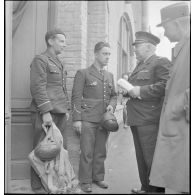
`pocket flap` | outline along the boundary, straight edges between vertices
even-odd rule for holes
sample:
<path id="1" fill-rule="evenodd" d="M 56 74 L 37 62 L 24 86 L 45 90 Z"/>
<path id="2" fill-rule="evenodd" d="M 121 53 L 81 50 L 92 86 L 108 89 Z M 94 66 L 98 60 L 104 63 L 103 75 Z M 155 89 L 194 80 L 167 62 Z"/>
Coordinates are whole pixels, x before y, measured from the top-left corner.
<path id="1" fill-rule="evenodd" d="M 150 73 L 147 71 L 142 71 L 138 73 L 137 78 L 138 79 L 142 79 L 142 80 L 146 79 L 150 79 Z"/>
<path id="2" fill-rule="evenodd" d="M 52 73 L 60 74 L 58 73 L 60 73 L 58 67 L 56 65 L 50 64 L 49 63 L 48 69 L 49 67 L 49 72 Z"/>

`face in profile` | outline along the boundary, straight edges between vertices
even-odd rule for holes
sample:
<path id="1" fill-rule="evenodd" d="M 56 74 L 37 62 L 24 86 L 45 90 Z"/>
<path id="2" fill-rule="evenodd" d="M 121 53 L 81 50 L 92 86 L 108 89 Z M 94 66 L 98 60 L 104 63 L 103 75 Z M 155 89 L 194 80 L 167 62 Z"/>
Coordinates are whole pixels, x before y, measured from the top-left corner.
<path id="1" fill-rule="evenodd" d="M 66 46 L 66 39 L 64 35 L 60 34 L 56 34 L 54 38 L 53 39 L 49 39 L 50 46 L 54 49 L 55 54 L 57 55 L 63 52 Z"/>
<path id="2" fill-rule="evenodd" d="M 139 43 L 141 44 L 137 44 L 134 46 L 134 50 L 136 57 L 136 59 L 139 61 L 144 60 L 146 52 L 147 52 L 147 48 L 148 49 L 146 44 L 144 43 Z"/>
<path id="3" fill-rule="evenodd" d="M 177 38 L 178 31 L 176 22 L 169 21 L 171 22 L 168 22 L 164 24 L 163 23 L 164 32 L 164 36 L 166 36 L 169 40 L 171 42 L 176 42 L 178 41 Z"/>
<path id="4" fill-rule="evenodd" d="M 110 48 L 108 47 L 103 47 L 103 48 L 95 53 L 95 57 L 97 61 L 98 61 L 100 65 L 105 66 L 107 66 L 109 61 L 110 55 L 111 55 Z"/>

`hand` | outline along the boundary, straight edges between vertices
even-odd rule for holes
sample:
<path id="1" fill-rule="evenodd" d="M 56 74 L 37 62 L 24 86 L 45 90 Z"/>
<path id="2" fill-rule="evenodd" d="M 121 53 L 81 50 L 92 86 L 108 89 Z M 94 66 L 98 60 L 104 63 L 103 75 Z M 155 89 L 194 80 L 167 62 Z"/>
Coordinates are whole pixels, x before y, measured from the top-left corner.
<path id="1" fill-rule="evenodd" d="M 108 105 L 106 109 L 107 111 L 113 113 L 113 107 L 110 105 Z"/>
<path id="2" fill-rule="evenodd" d="M 69 120 L 70 116 L 70 115 L 67 111 L 66 116 L 66 120 Z"/>
<path id="3" fill-rule="evenodd" d="M 73 126 L 78 134 L 80 135 L 81 133 L 82 122 L 80 121 L 75 121 L 74 123 L 73 121 Z"/>
<path id="4" fill-rule="evenodd" d="M 140 94 L 140 86 L 135 86 L 132 90 L 128 91 L 128 94 L 133 98 L 137 98 L 141 99 Z"/>
<path id="5" fill-rule="evenodd" d="M 50 113 L 51 112 L 46 112 L 48 113 L 43 113 L 42 115 L 43 125 L 46 126 L 51 126 L 53 121 L 52 117 Z"/>

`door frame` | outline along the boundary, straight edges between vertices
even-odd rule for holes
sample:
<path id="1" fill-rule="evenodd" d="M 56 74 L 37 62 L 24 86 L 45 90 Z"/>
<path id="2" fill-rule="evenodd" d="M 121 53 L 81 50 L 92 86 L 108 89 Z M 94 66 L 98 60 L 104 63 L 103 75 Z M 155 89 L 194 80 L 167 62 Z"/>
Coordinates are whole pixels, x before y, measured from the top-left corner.
<path id="1" fill-rule="evenodd" d="M 5 151 L 5 165 L 4 169 L 5 173 L 5 193 L 9 193 L 11 190 L 11 81 L 10 77 L 11 73 L 12 55 L 12 10 L 13 2 L 11 1 L 5 1 L 6 13 L 5 26 L 6 24 L 5 39 L 5 43 L 6 47 L 5 54 L 5 83 L 4 87 L 5 91 L 5 127 L 4 131 L 5 147 L 4 153 Z"/>

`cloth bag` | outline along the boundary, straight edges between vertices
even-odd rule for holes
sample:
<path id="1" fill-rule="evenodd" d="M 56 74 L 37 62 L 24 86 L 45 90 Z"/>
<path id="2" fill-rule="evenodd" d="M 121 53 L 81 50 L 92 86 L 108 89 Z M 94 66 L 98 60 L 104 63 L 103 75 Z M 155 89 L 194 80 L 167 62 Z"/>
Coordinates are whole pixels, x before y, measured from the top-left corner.
<path id="1" fill-rule="evenodd" d="M 52 126 L 53 130 L 53 135 L 57 141 L 60 145 L 60 151 L 54 159 L 49 161 L 43 161 L 35 155 L 35 150 L 34 150 L 28 155 L 28 159 L 29 159 L 31 165 L 39 176 L 43 185 L 45 189 L 48 193 L 53 193 L 57 194 L 66 193 L 74 193 L 78 194 L 82 191 L 78 188 L 78 181 L 76 178 L 73 168 L 70 163 L 69 158 L 68 151 L 63 148 L 63 138 L 60 131 L 59 130 L 55 124 L 53 122 Z"/>
<path id="2" fill-rule="evenodd" d="M 61 139 L 57 133 L 57 132 L 53 131 L 56 129 L 53 129 L 54 125 L 51 125 L 48 130 L 47 127 L 43 125 L 42 125 L 44 132 L 45 130 L 46 135 L 44 139 L 38 144 L 34 150 L 34 153 L 40 160 L 45 161 L 49 161 L 54 159 L 59 153 L 61 149 Z"/>

